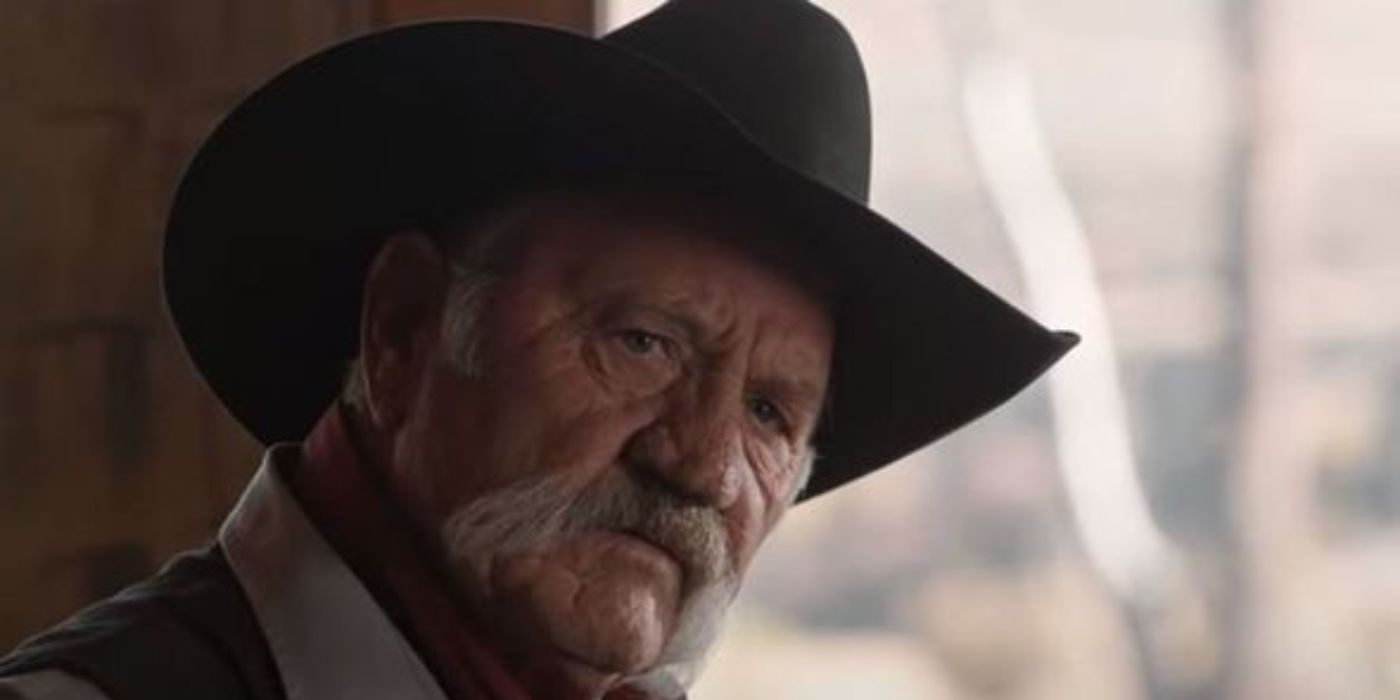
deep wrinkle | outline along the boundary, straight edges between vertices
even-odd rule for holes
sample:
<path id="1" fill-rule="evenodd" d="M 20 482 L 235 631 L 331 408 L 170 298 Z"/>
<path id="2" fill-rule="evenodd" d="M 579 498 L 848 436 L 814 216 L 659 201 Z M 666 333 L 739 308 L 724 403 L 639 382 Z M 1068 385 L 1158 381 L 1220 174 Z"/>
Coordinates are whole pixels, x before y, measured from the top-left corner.
<path id="1" fill-rule="evenodd" d="M 463 513 L 479 499 L 530 479 L 554 476 L 563 501 L 617 478 L 646 482 L 670 495 L 674 508 L 695 509 L 714 515 L 696 536 L 713 538 L 736 586 L 760 544 L 791 503 L 817 408 L 797 405 L 812 398 L 802 387 L 826 385 L 834 330 L 824 306 L 791 278 L 691 220 L 646 207 L 646 216 L 608 218 L 609 207 L 574 197 L 535 202 L 529 213 L 515 220 L 518 249 L 496 279 L 481 311 L 477 349 L 481 372 L 465 377 L 442 357 L 422 358 L 414 353 L 443 347 L 431 337 L 366 353 L 370 396 L 404 396 L 407 422 L 389 436 L 409 497 L 449 516 Z M 673 565 L 691 554 L 669 551 L 663 531 L 660 542 L 643 542 L 603 521 L 579 531 L 561 530 L 520 549 L 493 550 L 488 543 L 455 548 L 451 565 L 460 575 L 485 578 L 470 605 L 504 629 L 521 628 L 523 644 L 567 648 L 567 655 L 550 651 L 561 663 L 591 666 L 589 687 L 644 670 L 660 660 L 683 610 L 708 610 L 699 629 L 715 626 L 729 598 L 706 594 Z M 423 373 L 404 375 L 406 392 L 373 385 L 376 374 L 375 358 L 402 358 Z M 421 271 L 406 269 L 383 278 L 400 282 L 404 293 L 420 293 Z M 421 301 L 383 306 L 388 310 L 432 307 Z M 394 261 L 429 263 L 407 250 Z M 441 435 L 451 435 L 457 449 L 441 449 Z M 691 605 L 697 595 L 712 601 L 703 609 Z M 441 518 L 422 525 L 441 532 Z M 425 318 L 428 329 L 440 328 L 439 319 Z M 413 327 L 391 321 L 384 328 Z"/>

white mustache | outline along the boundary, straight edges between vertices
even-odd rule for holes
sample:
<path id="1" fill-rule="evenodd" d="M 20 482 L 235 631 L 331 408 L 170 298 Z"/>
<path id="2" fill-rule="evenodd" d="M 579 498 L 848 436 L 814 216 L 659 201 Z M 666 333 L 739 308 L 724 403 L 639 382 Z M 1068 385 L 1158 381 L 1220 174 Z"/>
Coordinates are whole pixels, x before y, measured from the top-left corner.
<path id="1" fill-rule="evenodd" d="M 485 585 L 494 556 L 540 549 L 562 536 L 602 531 L 624 532 L 641 538 L 668 552 L 684 572 L 682 616 L 655 667 L 630 682 L 658 698 L 680 697 L 696 676 L 720 630 L 725 610 L 739 585 L 722 516 L 716 510 L 689 502 L 655 484 L 644 483 L 629 474 L 619 473 L 581 490 L 564 475 L 549 476 L 506 487 L 481 497 L 457 509 L 442 526 L 442 538 L 450 561 L 468 566 L 478 585 Z"/>
<path id="2" fill-rule="evenodd" d="M 621 472 L 600 483 L 580 490 L 562 475 L 549 476 L 510 486 L 476 499 L 453 512 L 442 528 L 444 541 L 451 556 L 471 560 L 488 552 L 495 554 L 530 551 L 560 536 L 602 531 L 622 532 L 641 538 L 671 555 L 683 569 L 687 591 L 733 577 L 733 566 L 722 517 L 715 509 L 691 503 L 653 484 L 644 483 Z"/>

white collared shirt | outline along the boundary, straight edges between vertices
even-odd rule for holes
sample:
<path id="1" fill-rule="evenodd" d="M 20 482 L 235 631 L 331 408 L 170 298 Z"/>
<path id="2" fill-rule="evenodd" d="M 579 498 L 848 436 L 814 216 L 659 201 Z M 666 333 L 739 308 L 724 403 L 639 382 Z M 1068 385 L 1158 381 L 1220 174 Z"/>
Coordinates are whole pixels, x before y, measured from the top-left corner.
<path id="1" fill-rule="evenodd" d="M 300 444 L 284 443 L 270 448 L 239 501 L 222 526 L 218 538 L 236 578 L 249 601 L 280 674 L 288 700 L 366 699 L 447 700 L 445 695 L 414 650 L 344 562 L 315 529 L 278 472 L 300 458 Z M 59 670 L 42 670 L 0 680 L 0 697 L 7 689 L 23 700 L 110 700 L 91 683 Z"/>

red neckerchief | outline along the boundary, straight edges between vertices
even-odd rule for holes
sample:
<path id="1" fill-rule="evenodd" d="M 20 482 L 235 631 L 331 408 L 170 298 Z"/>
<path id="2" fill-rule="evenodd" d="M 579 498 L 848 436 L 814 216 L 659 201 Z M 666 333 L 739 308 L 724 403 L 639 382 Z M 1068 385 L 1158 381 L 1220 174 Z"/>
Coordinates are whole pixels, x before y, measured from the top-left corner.
<path id="1" fill-rule="evenodd" d="M 421 656 L 449 698 L 456 700 L 530 700 L 530 696 L 506 670 L 502 658 L 476 634 L 462 608 L 450 597 L 424 548 L 414 536 L 405 516 L 394 509 L 377 477 L 363 459 L 350 422 L 337 405 L 326 412 L 303 444 L 303 465 L 285 476 L 310 518 Z"/>

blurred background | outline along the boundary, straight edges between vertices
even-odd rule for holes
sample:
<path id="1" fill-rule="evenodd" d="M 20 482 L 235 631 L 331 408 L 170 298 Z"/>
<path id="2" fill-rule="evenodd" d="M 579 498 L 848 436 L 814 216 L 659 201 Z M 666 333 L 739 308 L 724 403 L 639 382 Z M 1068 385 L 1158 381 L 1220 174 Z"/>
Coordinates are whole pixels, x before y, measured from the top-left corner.
<path id="1" fill-rule="evenodd" d="M 849 27 L 865 56 L 875 110 L 874 207 L 1051 326 L 1080 330 L 1085 342 L 1048 380 L 963 432 L 874 476 L 793 510 L 762 556 L 696 698 L 1291 700 L 1400 698 L 1400 234 L 1400 2 L 1365 0 L 819 0 Z M 170 554 L 209 537 L 256 464 L 257 448 L 213 401 L 187 364 L 162 315 L 157 264 L 165 209 L 184 162 L 223 111 L 286 63 L 338 39 L 396 22 L 445 15 L 511 16 L 598 33 L 656 6 L 639 0 L 241 0 L 0 0 L 0 553 L 0 649 L 154 569 Z"/>

